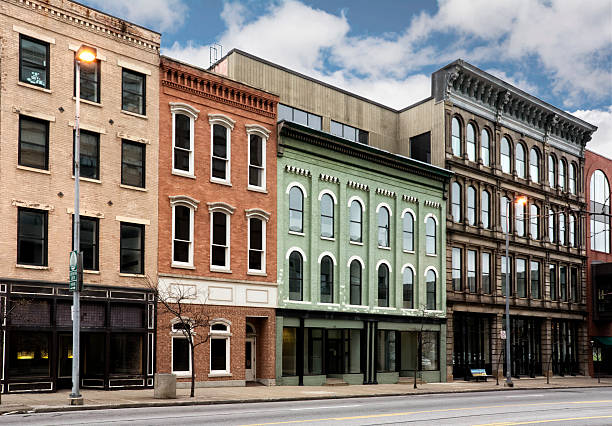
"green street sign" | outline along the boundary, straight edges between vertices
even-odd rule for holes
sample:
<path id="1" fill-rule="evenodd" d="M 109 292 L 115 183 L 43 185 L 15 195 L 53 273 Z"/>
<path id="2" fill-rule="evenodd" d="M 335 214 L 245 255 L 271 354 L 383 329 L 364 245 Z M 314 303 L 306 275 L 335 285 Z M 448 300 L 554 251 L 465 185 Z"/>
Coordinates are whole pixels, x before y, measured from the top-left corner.
<path id="1" fill-rule="evenodd" d="M 69 263 L 70 271 L 73 272 L 73 271 L 77 271 L 78 263 L 78 255 L 76 251 L 72 251 L 70 252 Z"/>
<path id="2" fill-rule="evenodd" d="M 77 290 L 78 286 L 79 277 L 78 276 L 78 256 L 76 251 L 71 251 L 69 259 L 69 291 L 73 291 Z"/>

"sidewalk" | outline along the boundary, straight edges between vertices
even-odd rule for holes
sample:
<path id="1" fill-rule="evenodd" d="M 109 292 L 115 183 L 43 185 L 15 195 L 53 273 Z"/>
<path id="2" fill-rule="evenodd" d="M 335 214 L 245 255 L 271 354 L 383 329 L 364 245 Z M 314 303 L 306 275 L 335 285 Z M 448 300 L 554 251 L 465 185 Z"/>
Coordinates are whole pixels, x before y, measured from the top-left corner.
<path id="1" fill-rule="evenodd" d="M 86 389 L 82 391 L 84 398 L 84 407 L 68 407 L 68 390 L 52 393 L 3 394 L 0 409 L 0 413 L 45 412 L 92 409 L 144 407 L 151 406 L 194 405 L 302 400 L 408 395 L 415 394 L 451 393 L 463 392 L 528 389 L 577 388 L 583 387 L 612 386 L 612 378 L 603 378 L 598 386 L 597 379 L 585 377 L 553 377 L 547 386 L 545 378 L 526 378 L 514 380 L 514 388 L 504 387 L 502 381 L 498 387 L 494 379 L 484 382 L 474 382 L 456 381 L 448 383 L 439 383 L 419 384 L 418 389 L 414 390 L 412 384 L 336 386 L 275 386 L 269 387 L 259 386 L 209 388 L 197 388 L 195 398 L 189 398 L 189 389 L 177 389 L 177 399 L 171 400 L 153 399 L 153 389 L 141 390 L 127 390 L 105 391 Z"/>

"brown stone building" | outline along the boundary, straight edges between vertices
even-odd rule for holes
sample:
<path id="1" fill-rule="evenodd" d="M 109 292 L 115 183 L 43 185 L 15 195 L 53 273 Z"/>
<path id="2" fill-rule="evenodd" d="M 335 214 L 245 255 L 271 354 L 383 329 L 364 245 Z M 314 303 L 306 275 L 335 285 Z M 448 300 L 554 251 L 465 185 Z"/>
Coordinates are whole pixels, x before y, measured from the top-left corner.
<path id="1" fill-rule="evenodd" d="M 187 381 L 195 367 L 197 386 L 244 385 L 248 380 L 274 384 L 275 308 L 277 295 L 276 246 L 276 117 L 277 97 L 163 56 L 161 66 L 160 122 L 159 199 L 159 287 L 162 294 L 188 293 L 210 319 L 208 342 L 196 348 L 195 365 L 191 365 L 190 348 L 174 318 L 160 307 L 158 312 L 158 372 L 171 372 L 179 376 L 179 382 Z"/>
<path id="2" fill-rule="evenodd" d="M 612 256 L 610 248 L 610 182 L 612 178 L 612 160 L 587 150 L 585 154 L 585 179 L 584 184 L 588 215 L 586 219 L 587 230 L 586 234 L 587 238 L 586 246 L 588 262 L 586 273 L 587 281 L 587 305 L 589 316 L 588 338 L 593 350 L 593 356 L 589 358 L 589 371 L 591 375 L 612 375 Z"/>
<path id="3" fill-rule="evenodd" d="M 82 65 L 81 84 L 81 248 L 84 253 L 84 291 L 82 295 L 81 386 L 107 389 L 152 386 L 154 370 L 154 304 L 145 284 L 145 275 L 155 276 L 157 272 L 157 129 L 159 34 L 70 1 L 50 0 L 38 1 L 2 0 L 0 4 L 0 37 L 2 44 L 0 63 L 0 194 L 0 297 L 13 309 L 3 332 L 2 391 L 7 392 L 56 389 L 71 386 L 72 343 L 71 294 L 68 290 L 68 257 L 72 247 L 72 220 L 74 208 L 73 139 L 75 116 L 75 52 L 83 43 L 97 48 L 97 59 L 91 66 Z"/>

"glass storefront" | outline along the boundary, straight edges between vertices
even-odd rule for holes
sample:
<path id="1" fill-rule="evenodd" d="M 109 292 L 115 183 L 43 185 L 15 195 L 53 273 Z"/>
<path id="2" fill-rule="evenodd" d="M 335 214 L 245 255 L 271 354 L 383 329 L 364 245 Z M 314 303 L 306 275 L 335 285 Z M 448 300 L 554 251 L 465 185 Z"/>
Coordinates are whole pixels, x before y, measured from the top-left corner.
<path id="1" fill-rule="evenodd" d="M 542 322 L 538 319 L 518 317 L 511 317 L 511 350 L 512 372 L 513 376 L 527 376 L 534 377 L 537 375 L 542 375 L 541 332 Z"/>
<path id="2" fill-rule="evenodd" d="M 492 374 L 490 335 L 490 321 L 489 317 L 476 315 L 455 313 L 453 317 L 453 327 L 454 331 L 453 346 L 453 378 L 464 378 L 470 376 L 469 369 L 485 369 L 488 374 Z"/>
<path id="3" fill-rule="evenodd" d="M 10 377 L 20 378 L 29 377 L 48 377 L 50 373 L 49 346 L 49 333 L 29 332 L 24 331 L 11 333 L 9 341 L 8 362 L 8 373 Z"/>
<path id="4" fill-rule="evenodd" d="M 551 361 L 553 374 L 562 376 L 567 375 L 574 375 L 579 372 L 578 357 L 578 324 L 572 321 L 558 320 L 553 320 L 551 324 L 552 330 L 552 353 Z"/>

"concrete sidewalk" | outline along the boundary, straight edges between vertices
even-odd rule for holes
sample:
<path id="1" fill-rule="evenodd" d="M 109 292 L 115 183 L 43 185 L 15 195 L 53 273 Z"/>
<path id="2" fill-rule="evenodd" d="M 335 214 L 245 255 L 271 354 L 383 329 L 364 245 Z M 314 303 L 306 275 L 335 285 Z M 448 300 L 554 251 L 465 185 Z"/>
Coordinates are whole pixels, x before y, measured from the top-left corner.
<path id="1" fill-rule="evenodd" d="M 269 387 L 259 386 L 209 388 L 197 388 L 195 398 L 189 398 L 189 389 L 177 389 L 178 397 L 173 400 L 153 399 L 153 390 L 127 390 L 105 391 L 87 389 L 82 391 L 85 406 L 77 407 L 68 406 L 68 390 L 54 393 L 35 393 L 2 395 L 0 413 L 46 412 L 91 409 L 121 408 L 182 405 L 194 405 L 302 400 L 408 395 L 488 391 L 509 391 L 519 389 L 548 389 L 559 388 L 600 387 L 612 386 L 612 378 L 603 378 L 599 385 L 596 379 L 585 377 L 553 377 L 548 385 L 545 378 L 527 378 L 514 380 L 514 388 L 506 388 L 501 381 L 499 386 L 491 379 L 487 382 L 473 382 L 457 381 L 446 383 L 437 383 L 419 384 L 418 389 L 414 390 L 412 384 L 334 386 L 275 386 Z"/>

